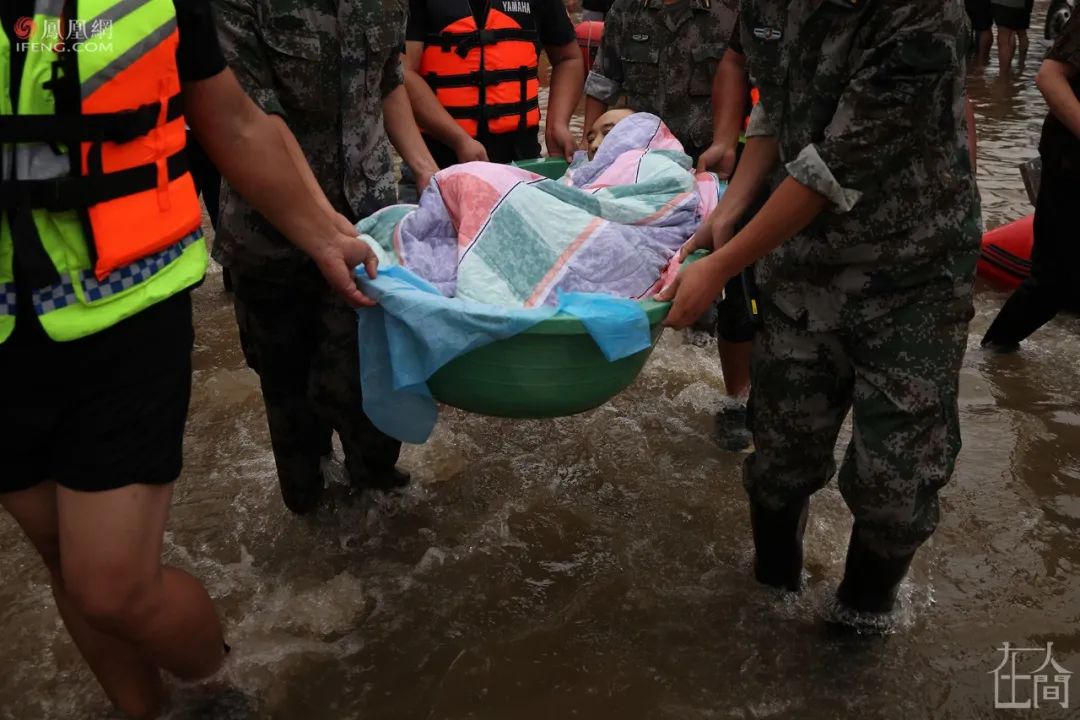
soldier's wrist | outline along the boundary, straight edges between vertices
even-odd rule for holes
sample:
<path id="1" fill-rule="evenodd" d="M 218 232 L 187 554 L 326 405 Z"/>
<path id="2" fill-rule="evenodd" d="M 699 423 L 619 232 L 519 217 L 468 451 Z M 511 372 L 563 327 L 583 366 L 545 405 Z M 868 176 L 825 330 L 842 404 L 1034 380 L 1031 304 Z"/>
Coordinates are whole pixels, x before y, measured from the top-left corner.
<path id="1" fill-rule="evenodd" d="M 733 147 L 738 141 L 738 132 L 732 132 L 725 130 L 718 130 L 713 132 L 712 145 L 716 146 Z"/>

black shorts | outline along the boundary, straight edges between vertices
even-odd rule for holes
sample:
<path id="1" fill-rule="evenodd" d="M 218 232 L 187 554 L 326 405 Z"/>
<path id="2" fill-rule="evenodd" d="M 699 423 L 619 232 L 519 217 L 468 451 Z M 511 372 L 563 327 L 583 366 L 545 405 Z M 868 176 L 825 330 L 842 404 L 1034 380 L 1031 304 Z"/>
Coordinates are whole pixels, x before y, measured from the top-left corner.
<path id="1" fill-rule="evenodd" d="M 732 343 L 751 342 L 759 326 L 757 299 L 758 294 L 754 279 L 754 266 L 752 265 L 731 279 L 725 287 L 723 300 L 717 306 L 716 333 L 719 339 Z M 770 196 L 769 191 L 764 191 L 756 198 L 736 227 L 737 232 L 746 226 L 764 205 Z M 745 146 L 741 143 L 737 150 L 737 161 L 740 160 Z"/>
<path id="2" fill-rule="evenodd" d="M 756 292 L 753 281 L 753 265 L 750 268 L 732 278 L 726 285 L 724 298 L 717 307 L 717 337 L 731 343 L 752 342 L 758 326 Z"/>
<path id="3" fill-rule="evenodd" d="M 175 480 L 181 472 L 183 436 L 191 389 L 192 313 L 190 292 L 182 292 L 107 330 L 77 341 L 58 343 L 49 340 L 33 317 L 21 317 L 12 336 L 0 346 L 0 374 L 6 385 L 0 405 L 0 493 L 24 490 L 48 479 L 75 491 L 104 491 L 135 484 L 166 484 Z"/>
<path id="4" fill-rule="evenodd" d="M 1030 21 L 1033 8 L 1033 4 L 1029 3 L 1023 8 L 1006 7 L 997 5 L 992 5 L 994 24 L 1001 28 L 1017 31 L 1027 31 L 1030 27 Z"/>
<path id="5" fill-rule="evenodd" d="M 983 32 L 992 30 L 993 24 L 993 7 L 990 0 L 966 0 L 965 5 L 968 14 L 972 25 L 972 29 L 976 32 Z"/>

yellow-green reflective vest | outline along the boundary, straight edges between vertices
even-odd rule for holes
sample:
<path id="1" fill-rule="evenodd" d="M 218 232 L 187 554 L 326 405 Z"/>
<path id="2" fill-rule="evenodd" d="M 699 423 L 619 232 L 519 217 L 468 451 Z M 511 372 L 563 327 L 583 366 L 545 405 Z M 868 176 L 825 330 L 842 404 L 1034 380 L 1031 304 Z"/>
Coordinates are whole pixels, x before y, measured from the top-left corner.
<path id="1" fill-rule="evenodd" d="M 184 153 L 185 129 L 175 55 L 179 39 L 173 0 L 36 0 L 33 17 L 17 20 L 14 39 L 0 31 L 0 75 L 5 90 L 0 97 L 0 343 L 13 332 L 16 312 L 15 263 L 19 266 L 20 291 L 29 293 L 38 320 L 52 339 L 64 342 L 97 333 L 201 281 L 208 261 L 197 198 Z M 20 43 L 26 59 L 15 109 L 9 98 L 11 43 Z"/>

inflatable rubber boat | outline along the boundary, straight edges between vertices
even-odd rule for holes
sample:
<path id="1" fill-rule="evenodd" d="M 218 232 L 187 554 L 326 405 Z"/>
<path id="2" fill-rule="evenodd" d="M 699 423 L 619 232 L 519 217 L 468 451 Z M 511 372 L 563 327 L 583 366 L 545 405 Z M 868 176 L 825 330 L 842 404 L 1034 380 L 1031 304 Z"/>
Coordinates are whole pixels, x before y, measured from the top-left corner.
<path id="1" fill-rule="evenodd" d="M 576 26 L 576 32 L 577 42 L 582 53 L 586 74 L 590 71 L 597 54 L 602 38 L 604 25 L 603 21 L 588 20 L 580 23 Z"/>
<path id="2" fill-rule="evenodd" d="M 999 289 L 1014 290 L 1031 274 L 1031 255 L 1033 243 L 1033 224 L 1034 216 L 1032 215 L 988 232 L 983 237 L 976 273 Z"/>

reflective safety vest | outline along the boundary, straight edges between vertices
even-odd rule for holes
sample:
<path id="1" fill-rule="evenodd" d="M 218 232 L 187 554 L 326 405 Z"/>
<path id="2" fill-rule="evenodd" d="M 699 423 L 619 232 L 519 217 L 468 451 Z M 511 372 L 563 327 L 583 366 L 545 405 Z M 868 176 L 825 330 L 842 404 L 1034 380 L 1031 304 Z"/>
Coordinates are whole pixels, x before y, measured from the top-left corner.
<path id="1" fill-rule="evenodd" d="M 483 28 L 478 27 L 468 0 L 428 1 L 430 17 L 447 16 L 447 3 L 453 7 L 449 15 L 455 18 L 438 33 L 427 36 L 420 66 L 420 73 L 434 91 L 439 102 L 469 135 L 475 138 L 483 127 L 492 135 L 539 127 L 540 121 L 538 67 L 538 38 L 535 28 L 524 28 L 510 16 L 491 7 L 489 3 Z"/>
<path id="2" fill-rule="evenodd" d="M 0 271 L 0 343 L 12 333 L 15 321 L 15 263 L 19 269 L 19 280 L 48 336 L 60 342 L 97 333 L 199 282 L 204 274 L 208 256 L 201 232 L 201 211 L 184 153 L 186 139 L 176 55 L 179 38 L 173 0 L 35 0 L 34 17 L 17 20 L 14 39 L 0 30 Z M 16 107 L 11 107 L 10 96 L 12 42 L 22 44 L 26 57 Z"/>

